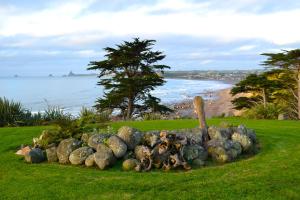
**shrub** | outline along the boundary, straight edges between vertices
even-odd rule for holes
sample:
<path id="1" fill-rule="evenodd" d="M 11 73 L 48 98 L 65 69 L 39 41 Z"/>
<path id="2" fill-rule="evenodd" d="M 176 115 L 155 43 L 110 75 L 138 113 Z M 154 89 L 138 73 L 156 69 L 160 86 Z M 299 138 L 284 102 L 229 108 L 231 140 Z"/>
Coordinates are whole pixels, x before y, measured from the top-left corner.
<path id="1" fill-rule="evenodd" d="M 10 101 L 4 97 L 5 98 L 1 98 L 0 96 L 0 126 L 17 126 L 22 124 L 23 123 L 22 118 L 24 117 L 25 111 L 25 110 L 19 102 Z"/>
<path id="2" fill-rule="evenodd" d="M 162 114 L 158 113 L 145 113 L 142 115 L 142 119 L 145 120 L 159 120 L 164 119 L 164 116 Z"/>
<path id="3" fill-rule="evenodd" d="M 108 111 L 104 111 L 100 113 L 95 110 L 96 109 L 91 109 L 84 107 L 82 107 L 82 108 L 79 115 L 79 121 L 82 123 L 89 124 L 100 123 L 104 123 L 108 121 L 109 121 L 109 119 L 110 113 Z"/>
<path id="4" fill-rule="evenodd" d="M 265 105 L 260 104 L 253 107 L 252 108 L 245 111 L 242 116 L 246 118 L 253 119 L 277 119 L 279 114 L 280 114 L 282 109 L 278 106 L 274 104 L 270 103 L 266 105 L 266 107 L 263 106 Z"/>
<path id="5" fill-rule="evenodd" d="M 62 120 L 63 121 L 67 121 L 72 119 L 72 118 L 71 114 L 65 113 L 63 111 L 60 107 L 56 106 L 49 106 L 48 104 L 48 107 L 43 114 L 43 120 L 46 122 L 50 123 L 50 124 L 58 122 Z"/>

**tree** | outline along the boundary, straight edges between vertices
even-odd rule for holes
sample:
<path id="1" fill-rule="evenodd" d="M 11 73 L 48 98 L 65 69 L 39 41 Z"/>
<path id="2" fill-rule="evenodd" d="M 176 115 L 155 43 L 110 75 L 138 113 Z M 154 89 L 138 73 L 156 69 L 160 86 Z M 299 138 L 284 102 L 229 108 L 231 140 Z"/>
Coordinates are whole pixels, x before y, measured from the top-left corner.
<path id="1" fill-rule="evenodd" d="M 255 74 L 252 74 L 248 75 L 245 79 L 236 84 L 231 90 L 231 95 L 236 95 L 242 93 L 251 93 L 251 97 L 244 97 L 246 96 L 235 98 L 232 102 L 235 106 L 236 109 L 249 108 L 260 102 L 262 102 L 265 108 L 267 106 L 266 105 L 270 99 L 270 95 L 273 90 L 278 86 L 277 82 L 273 80 L 269 80 L 266 75 L 266 73 L 264 73 L 259 75 Z"/>
<path id="2" fill-rule="evenodd" d="M 116 108 L 120 109 L 123 117 L 127 119 L 131 118 L 133 114 L 144 112 L 152 108 L 152 112 L 170 112 L 171 110 L 165 106 L 160 104 L 160 99 L 154 97 L 149 93 L 156 88 L 155 87 L 163 85 L 165 82 L 163 78 L 160 74 L 163 74 L 165 69 L 169 69 L 169 66 L 161 64 L 157 64 L 157 62 L 162 60 L 166 57 L 161 51 L 153 51 L 152 48 L 156 41 L 154 40 L 140 40 L 139 38 L 135 38 L 130 42 L 126 41 L 122 44 L 116 45 L 116 48 L 107 47 L 104 50 L 108 53 L 105 55 L 106 59 L 101 61 L 93 61 L 89 63 L 88 70 L 101 70 L 98 76 L 101 80 L 97 84 L 104 86 L 105 92 L 103 97 L 98 99 L 96 107 L 99 111 L 108 109 L 112 110 Z"/>
<path id="3" fill-rule="evenodd" d="M 261 55 L 268 56 L 267 60 L 262 63 L 262 65 L 268 66 L 277 69 L 275 68 L 284 69 L 293 72 L 294 78 L 297 84 L 296 88 L 298 89 L 295 92 L 292 88 L 290 92 L 293 94 L 293 95 L 297 102 L 297 105 L 298 119 L 300 119 L 300 49 L 297 49 L 293 50 L 289 50 L 291 51 L 284 50 L 280 53 L 264 53 Z"/>

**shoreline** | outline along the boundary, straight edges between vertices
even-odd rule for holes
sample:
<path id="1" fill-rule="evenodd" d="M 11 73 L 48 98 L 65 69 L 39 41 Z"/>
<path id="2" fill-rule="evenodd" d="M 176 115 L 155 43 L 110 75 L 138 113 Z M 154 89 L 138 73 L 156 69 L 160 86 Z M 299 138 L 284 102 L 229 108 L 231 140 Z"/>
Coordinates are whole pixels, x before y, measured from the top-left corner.
<path id="1" fill-rule="evenodd" d="M 239 112 L 233 108 L 231 101 L 233 98 L 230 93 L 230 91 L 232 87 L 228 88 L 219 90 L 211 91 L 204 93 L 204 95 L 200 95 L 205 99 L 205 113 L 207 118 L 209 118 L 221 116 L 232 116 L 239 115 Z M 193 100 L 191 99 L 187 99 L 180 101 L 181 102 L 171 104 L 171 108 L 175 111 L 171 114 L 168 116 L 171 118 L 196 118 L 196 114 L 194 113 Z M 208 99 L 204 97 L 208 95 L 210 97 L 212 97 Z"/>

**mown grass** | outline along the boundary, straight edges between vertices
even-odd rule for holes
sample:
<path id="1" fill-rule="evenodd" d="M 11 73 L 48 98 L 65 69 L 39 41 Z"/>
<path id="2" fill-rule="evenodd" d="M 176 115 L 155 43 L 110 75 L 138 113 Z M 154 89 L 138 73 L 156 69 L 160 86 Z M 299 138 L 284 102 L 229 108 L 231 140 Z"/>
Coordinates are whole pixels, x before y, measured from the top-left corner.
<path id="1" fill-rule="evenodd" d="M 21 143 L 30 143 L 32 138 L 38 136 L 45 127 L 0 128 L 0 199 L 300 199 L 300 122 L 296 121 L 246 120 L 235 118 L 230 119 L 217 119 L 209 120 L 209 124 L 218 124 L 222 121 L 227 121 L 234 124 L 244 124 L 248 127 L 255 129 L 262 147 L 261 152 L 254 157 L 220 166 L 213 166 L 192 170 L 187 172 L 181 171 L 170 172 L 154 171 L 146 173 L 124 172 L 118 166 L 106 171 L 101 171 L 95 168 L 75 167 L 76 166 L 43 163 L 39 164 L 25 164 L 23 159 L 13 154 Z M 123 125 L 133 126 L 142 130 L 161 129 L 175 129 L 195 127 L 198 123 L 194 120 L 178 120 L 174 121 L 117 122 L 111 125 L 115 129 Z"/>

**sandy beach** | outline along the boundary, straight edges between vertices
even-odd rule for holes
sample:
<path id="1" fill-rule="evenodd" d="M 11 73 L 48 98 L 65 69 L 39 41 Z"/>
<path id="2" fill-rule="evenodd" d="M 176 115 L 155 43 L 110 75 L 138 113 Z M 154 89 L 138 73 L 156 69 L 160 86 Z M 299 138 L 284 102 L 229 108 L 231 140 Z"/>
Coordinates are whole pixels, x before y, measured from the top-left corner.
<path id="1" fill-rule="evenodd" d="M 208 92 L 204 94 L 207 97 L 209 97 L 209 99 L 205 101 L 205 109 L 206 117 L 209 118 L 223 115 L 226 116 L 234 116 L 239 114 L 239 112 L 233 108 L 231 101 L 233 99 L 230 93 L 231 88 L 230 88 L 225 89 L 216 91 Z M 175 112 L 171 115 L 173 118 L 186 117 L 190 118 L 190 117 L 194 118 L 197 116 L 194 112 L 193 104 L 192 100 L 185 100 L 183 101 L 172 105 Z"/>

